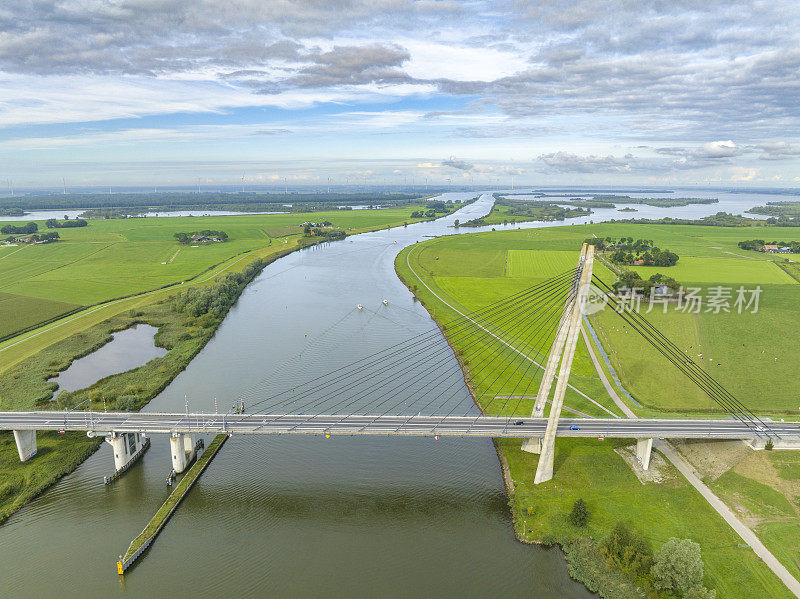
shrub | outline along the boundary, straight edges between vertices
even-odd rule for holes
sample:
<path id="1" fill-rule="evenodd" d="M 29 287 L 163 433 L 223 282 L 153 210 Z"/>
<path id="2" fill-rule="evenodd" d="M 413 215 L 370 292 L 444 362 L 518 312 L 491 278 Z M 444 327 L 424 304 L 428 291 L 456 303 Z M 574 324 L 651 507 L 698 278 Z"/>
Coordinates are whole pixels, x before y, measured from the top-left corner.
<path id="1" fill-rule="evenodd" d="M 647 575 L 653 563 L 652 551 L 647 541 L 623 522 L 619 522 L 608 537 L 600 545 L 600 550 L 606 559 L 609 567 L 615 567 L 635 578 L 640 575 Z"/>
<path id="2" fill-rule="evenodd" d="M 582 498 L 578 498 L 575 502 L 569 515 L 569 520 L 575 527 L 584 527 L 588 524 L 589 514 L 587 504 Z"/>
<path id="3" fill-rule="evenodd" d="M 124 411 L 135 411 L 137 406 L 137 397 L 133 395 L 122 395 L 117 398 L 116 405 L 117 409 Z"/>

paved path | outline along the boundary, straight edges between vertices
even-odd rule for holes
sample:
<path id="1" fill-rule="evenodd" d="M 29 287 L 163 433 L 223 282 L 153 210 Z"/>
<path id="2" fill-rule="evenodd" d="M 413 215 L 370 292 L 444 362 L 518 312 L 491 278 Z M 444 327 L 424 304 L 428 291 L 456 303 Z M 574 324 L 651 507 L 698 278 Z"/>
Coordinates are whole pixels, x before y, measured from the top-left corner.
<path id="1" fill-rule="evenodd" d="M 708 502 L 746 543 L 783 582 L 796 597 L 800 597 L 800 583 L 766 547 L 751 529 L 738 519 L 731 509 L 719 499 L 701 479 L 697 472 L 681 454 L 668 442 L 655 438 L 654 445 L 684 476 L 687 480 Z M 589 351 L 590 356 L 605 388 L 616 404 L 631 420 L 637 418 L 634 412 L 624 403 L 608 380 L 595 354 L 584 327 L 582 327 L 583 336 Z"/>

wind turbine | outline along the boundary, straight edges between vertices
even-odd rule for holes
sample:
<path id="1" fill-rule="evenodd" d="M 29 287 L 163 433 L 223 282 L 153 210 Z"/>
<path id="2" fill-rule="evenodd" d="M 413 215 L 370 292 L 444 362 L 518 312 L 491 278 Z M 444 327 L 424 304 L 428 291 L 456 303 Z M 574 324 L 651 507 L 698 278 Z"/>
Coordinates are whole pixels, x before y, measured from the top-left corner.
<path id="1" fill-rule="evenodd" d="M 66 185 L 65 178 L 65 177 L 62 177 L 63 193 L 65 196 L 67 193 Z"/>
<path id="2" fill-rule="evenodd" d="M 244 188 L 245 182 L 245 174 L 243 171 L 241 179 L 241 192 L 244 193 L 245 193 L 245 186 Z"/>
<path id="3" fill-rule="evenodd" d="M 13 183 L 11 179 L 10 178 L 6 180 L 12 197 L 15 195 L 14 190 Z"/>
<path id="4" fill-rule="evenodd" d="M 201 179 L 199 176 L 197 179 L 197 193 L 200 194 L 200 187 Z"/>

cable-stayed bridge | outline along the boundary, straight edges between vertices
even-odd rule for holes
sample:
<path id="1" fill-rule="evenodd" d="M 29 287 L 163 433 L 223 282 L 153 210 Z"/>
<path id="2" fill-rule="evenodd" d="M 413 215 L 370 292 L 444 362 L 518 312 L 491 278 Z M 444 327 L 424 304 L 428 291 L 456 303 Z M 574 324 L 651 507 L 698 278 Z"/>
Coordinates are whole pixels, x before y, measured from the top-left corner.
<path id="1" fill-rule="evenodd" d="M 594 247 L 584 243 L 577 267 L 481 308 L 453 307 L 459 317 L 399 342 L 354 360 L 330 351 L 320 357 L 329 368 L 323 375 L 308 377 L 302 371 L 288 374 L 291 365 L 279 365 L 275 373 L 237 399 L 237 408 L 224 413 L 190 413 L 176 414 L 100 412 L 92 405 L 61 412 L 0 412 L 0 429 L 13 430 L 22 461 L 36 454 L 36 430 L 85 431 L 92 436 L 103 435 L 113 448 L 117 472 L 126 469 L 142 452 L 146 435 L 169 434 L 173 470 L 181 472 L 194 455 L 194 435 L 203 433 L 498 437 L 523 438 L 523 450 L 540 453 L 535 482 L 552 479 L 556 437 L 635 438 L 641 467 L 648 468 L 653 438 L 742 439 L 763 443 L 769 439 L 786 444 L 798 442 L 799 426 L 760 419 L 644 317 L 620 304 L 611 287 L 593 275 Z M 586 394 L 577 380 L 569 381 L 591 290 L 615 308 L 621 319 L 711 400 L 728 417 L 721 419 L 625 419 L 612 407 Z M 589 416 L 584 418 L 561 418 L 562 411 Z M 383 316 L 375 311 L 367 321 Z"/>

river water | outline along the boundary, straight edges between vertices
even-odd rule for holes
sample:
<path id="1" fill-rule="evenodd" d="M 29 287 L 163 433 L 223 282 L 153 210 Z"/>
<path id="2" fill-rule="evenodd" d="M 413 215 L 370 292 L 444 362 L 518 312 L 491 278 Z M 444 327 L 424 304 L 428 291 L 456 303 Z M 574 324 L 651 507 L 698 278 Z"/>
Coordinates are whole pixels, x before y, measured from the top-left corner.
<path id="1" fill-rule="evenodd" d="M 593 596 L 581 585 L 569 579 L 562 553 L 515 542 L 498 460 L 492 443 L 487 439 L 371 438 L 239 436 L 229 440 L 142 561 L 121 581 L 115 573 L 115 561 L 169 493 L 164 481 L 171 467 L 167 437 L 156 434 L 142 462 L 106 488 L 101 480 L 114 469 L 110 446 L 105 445 L 74 472 L 0 526 L 0 595 L 35 597 L 193 596 L 200 597 L 379 597 L 439 596 L 484 597 L 498 594 L 546 598 L 580 598 Z M 296 380 L 306 380 L 434 327 L 433 322 L 395 275 L 393 261 L 399 250 L 428 236 L 480 230 L 451 228 L 455 218 L 465 221 L 486 214 L 493 201 L 487 193 L 479 201 L 437 221 L 366 234 L 296 252 L 268 266 L 244 292 L 210 342 L 168 388 L 147 406 L 147 411 L 183 411 L 187 400 L 192 411 L 224 411 L 240 396 L 251 405 Z M 691 208 L 691 213 L 711 214 L 724 208 L 718 204 Z M 734 198 L 752 207 L 767 198 Z M 639 206 L 637 217 L 650 216 L 650 208 Z M 451 193 L 445 199 L 466 198 L 474 194 Z M 564 223 L 529 223 L 516 226 L 531 227 Z M 684 216 L 684 209 L 670 209 L 671 216 Z M 464 402 L 466 390 L 453 401 Z M 629 216 L 615 211 L 611 219 Z"/>

